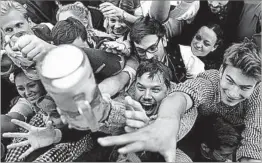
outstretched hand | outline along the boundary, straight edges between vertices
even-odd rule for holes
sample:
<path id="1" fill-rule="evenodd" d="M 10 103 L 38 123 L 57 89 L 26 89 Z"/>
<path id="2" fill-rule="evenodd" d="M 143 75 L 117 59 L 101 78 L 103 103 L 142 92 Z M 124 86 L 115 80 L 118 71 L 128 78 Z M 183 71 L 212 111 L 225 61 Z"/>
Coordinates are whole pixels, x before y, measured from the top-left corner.
<path id="1" fill-rule="evenodd" d="M 126 102 L 129 107 L 126 108 L 132 108 L 125 111 L 126 122 L 125 131 L 128 132 L 132 132 L 136 130 L 137 129 L 144 127 L 149 124 L 150 118 L 147 116 L 145 111 L 140 103 L 134 100 L 129 96 L 125 97 L 125 99 Z"/>
<path id="2" fill-rule="evenodd" d="M 177 137 L 176 133 L 178 133 L 178 128 L 174 127 L 174 124 L 177 123 L 177 120 L 170 118 L 158 118 L 151 124 L 143 128 L 137 130 L 131 133 L 124 134 L 119 136 L 111 136 L 103 138 L 99 138 L 98 141 L 102 146 L 125 145 L 117 151 L 120 153 L 125 154 L 127 154 L 125 153 L 144 151 L 158 152 L 164 157 L 167 162 L 175 162 L 176 152 L 176 145 Z"/>
<path id="3" fill-rule="evenodd" d="M 16 138 L 16 137 L 21 138 L 27 138 L 27 140 L 18 143 L 14 143 L 12 144 L 7 146 L 8 149 L 23 146 L 30 145 L 31 147 L 18 158 L 20 159 L 24 158 L 37 149 L 48 146 L 60 140 L 61 139 L 61 135 L 60 134 L 59 140 L 55 140 L 57 139 L 57 132 L 53 126 L 51 121 L 47 122 L 47 127 L 36 127 L 26 123 L 25 122 L 14 119 L 12 119 L 11 122 L 29 131 L 28 133 L 5 133 L 4 132 L 3 137 Z"/>

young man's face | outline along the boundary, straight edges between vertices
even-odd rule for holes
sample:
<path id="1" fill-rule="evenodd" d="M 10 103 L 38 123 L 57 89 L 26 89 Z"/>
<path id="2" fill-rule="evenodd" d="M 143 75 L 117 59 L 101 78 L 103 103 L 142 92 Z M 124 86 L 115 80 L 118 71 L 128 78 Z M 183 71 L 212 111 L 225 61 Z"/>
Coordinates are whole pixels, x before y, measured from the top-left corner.
<path id="1" fill-rule="evenodd" d="M 212 13 L 216 14 L 218 13 L 228 4 L 229 0 L 219 0 L 221 1 L 213 0 L 208 0 L 208 4 L 210 9 Z"/>
<path id="2" fill-rule="evenodd" d="M 141 43 L 135 43 L 134 41 L 135 48 L 137 52 L 140 59 L 149 59 L 154 58 L 158 60 L 158 61 L 162 61 L 163 58 L 166 54 L 165 48 L 166 46 L 166 42 L 165 38 L 160 38 L 156 35 L 147 35 L 139 42 Z"/>
<path id="3" fill-rule="evenodd" d="M 31 29 L 30 22 L 24 17 L 25 16 L 18 11 L 13 9 L 5 15 L 0 17 L 0 24 L 1 28 L 3 31 L 5 35 L 9 35 L 10 36 L 14 34 L 22 31 L 31 32 Z"/>
<path id="4" fill-rule="evenodd" d="M 139 101 L 145 110 L 148 116 L 150 116 L 156 114 L 158 110 L 160 104 L 163 99 L 167 96 L 168 90 L 168 89 L 164 82 L 163 75 L 159 73 L 157 74 L 152 78 L 149 77 L 149 72 L 147 72 L 142 75 L 142 76 L 137 78 L 135 85 L 135 100 Z"/>
<path id="5" fill-rule="evenodd" d="M 232 66 L 228 65 L 227 65 L 224 71 L 222 72 L 220 82 L 221 90 L 221 101 L 230 106 L 233 106 L 250 97 L 251 93 L 252 94 L 257 83 L 257 81 L 253 78 L 251 78 L 243 74 L 241 70 Z"/>

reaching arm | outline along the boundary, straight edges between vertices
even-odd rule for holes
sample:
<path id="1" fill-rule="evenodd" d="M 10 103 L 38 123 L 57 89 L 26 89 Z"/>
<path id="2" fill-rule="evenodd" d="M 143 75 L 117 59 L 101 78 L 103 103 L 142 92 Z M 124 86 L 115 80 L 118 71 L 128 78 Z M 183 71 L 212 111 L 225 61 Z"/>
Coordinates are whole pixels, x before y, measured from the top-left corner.
<path id="1" fill-rule="evenodd" d="M 121 153 L 125 153 L 141 151 L 143 150 L 155 152 L 160 152 L 164 156 L 166 161 L 175 161 L 175 154 L 177 138 L 177 135 L 179 131 L 179 127 L 181 114 L 183 114 L 186 109 L 192 107 L 192 101 L 189 96 L 183 93 L 174 93 L 167 97 L 162 101 L 157 119 L 151 124 L 134 132 L 118 136 L 108 137 L 97 140 L 102 146 L 121 145 L 127 145 L 117 150 Z M 176 102 L 176 105 L 173 103 Z"/>
<path id="2" fill-rule="evenodd" d="M 102 93 L 106 93 L 110 95 L 110 96 L 114 96 L 115 95 L 123 89 L 125 89 L 124 88 L 130 79 L 130 78 L 127 72 L 121 71 L 120 73 L 114 76 L 108 78 L 102 81 L 98 86 L 101 92 Z"/>
<path id="3" fill-rule="evenodd" d="M 151 17 L 157 20 L 162 23 L 166 21 L 169 17 L 170 5 L 170 1 L 152 1 L 150 8 L 150 11 L 149 12 Z"/>
<path id="4" fill-rule="evenodd" d="M 113 96 L 115 95 L 122 90 L 129 84 L 130 85 L 134 79 L 136 72 L 136 70 L 139 64 L 138 61 L 131 57 L 127 60 L 127 62 L 124 69 L 118 74 L 114 76 L 112 76 L 102 81 L 98 86 L 102 94 L 103 93 L 111 95 L 109 96 Z"/>

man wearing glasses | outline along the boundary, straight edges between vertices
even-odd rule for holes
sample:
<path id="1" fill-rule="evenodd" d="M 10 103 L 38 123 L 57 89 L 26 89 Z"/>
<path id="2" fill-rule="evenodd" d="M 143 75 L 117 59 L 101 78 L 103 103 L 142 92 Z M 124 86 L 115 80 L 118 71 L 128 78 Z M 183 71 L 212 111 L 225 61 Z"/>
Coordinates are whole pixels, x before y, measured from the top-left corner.
<path id="1" fill-rule="evenodd" d="M 136 71 L 136 69 L 140 61 L 142 60 L 154 58 L 162 62 L 171 69 L 173 77 L 172 82 L 178 83 L 186 81 L 186 71 L 184 63 L 181 55 L 178 51 L 179 49 L 178 45 L 172 43 L 167 40 L 166 35 L 166 31 L 162 24 L 156 20 L 147 16 L 146 17 L 142 17 L 136 20 L 130 31 L 131 53 L 131 57 L 136 61 L 132 61 L 131 66 L 127 60 L 128 69 L 127 65 L 122 72 L 117 75 L 103 81 L 103 83 L 99 85 L 100 90 L 104 93 L 108 93 L 112 96 L 114 95 L 124 88 L 133 81 Z"/>

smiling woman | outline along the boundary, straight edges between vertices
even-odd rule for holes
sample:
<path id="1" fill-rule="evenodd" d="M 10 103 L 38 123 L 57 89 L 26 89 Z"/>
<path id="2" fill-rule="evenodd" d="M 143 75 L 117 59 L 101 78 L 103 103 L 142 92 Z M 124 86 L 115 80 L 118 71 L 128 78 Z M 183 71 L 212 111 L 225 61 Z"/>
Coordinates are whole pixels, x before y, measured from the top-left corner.
<path id="1" fill-rule="evenodd" d="M 6 115 L 1 116 L 6 118 L 4 119 L 1 118 L 1 125 L 2 133 L 6 132 L 15 131 L 19 129 L 12 122 L 11 124 L 11 119 L 16 119 L 24 121 L 27 121 L 27 119 L 33 116 L 38 109 L 34 105 L 38 99 L 40 97 L 46 94 L 46 92 L 40 80 L 32 80 L 28 78 L 22 70 L 23 69 L 16 69 L 14 73 L 13 73 L 15 85 L 20 97 L 16 103 L 10 110 Z M 6 127 L 8 126 L 13 126 L 11 127 Z"/>

